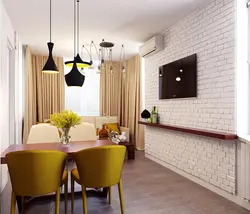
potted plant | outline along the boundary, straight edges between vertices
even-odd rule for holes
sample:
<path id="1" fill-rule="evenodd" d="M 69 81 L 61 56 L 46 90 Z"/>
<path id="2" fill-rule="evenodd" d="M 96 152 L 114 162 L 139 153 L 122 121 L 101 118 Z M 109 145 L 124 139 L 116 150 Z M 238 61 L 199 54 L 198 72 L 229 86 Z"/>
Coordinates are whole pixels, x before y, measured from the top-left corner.
<path id="1" fill-rule="evenodd" d="M 61 141 L 61 143 L 65 145 L 69 145 L 71 141 L 71 136 L 69 136 L 69 134 L 70 128 L 80 124 L 81 122 L 81 117 L 77 115 L 77 114 L 70 110 L 65 110 L 59 113 L 55 113 L 50 116 L 50 121 L 52 125 L 57 127 L 58 129 L 62 130 Z"/>

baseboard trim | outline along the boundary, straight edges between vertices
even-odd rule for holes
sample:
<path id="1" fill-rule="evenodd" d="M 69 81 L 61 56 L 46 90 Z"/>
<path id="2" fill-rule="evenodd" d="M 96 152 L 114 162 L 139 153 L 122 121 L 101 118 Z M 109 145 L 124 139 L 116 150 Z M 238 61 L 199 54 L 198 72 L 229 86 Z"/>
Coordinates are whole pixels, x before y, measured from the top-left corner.
<path id="1" fill-rule="evenodd" d="M 177 168 L 149 154 L 145 153 L 145 156 L 151 160 L 169 169 L 186 178 L 202 186 L 219 195 L 241 206 L 248 210 L 250 210 L 250 203 L 246 200 L 245 200 L 238 195 L 234 195 L 227 192 L 213 185 L 208 183 L 205 181 L 200 179 Z"/>

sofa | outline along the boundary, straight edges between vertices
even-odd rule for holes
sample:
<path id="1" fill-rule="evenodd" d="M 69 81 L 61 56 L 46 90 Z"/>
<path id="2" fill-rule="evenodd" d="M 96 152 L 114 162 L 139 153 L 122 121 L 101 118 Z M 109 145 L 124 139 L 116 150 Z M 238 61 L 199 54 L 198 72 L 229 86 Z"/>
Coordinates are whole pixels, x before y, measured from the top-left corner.
<path id="1" fill-rule="evenodd" d="M 82 122 L 86 122 L 94 124 L 95 128 L 100 130 L 101 129 L 103 124 L 112 123 L 118 123 L 118 117 L 116 116 L 82 116 Z M 120 126 L 120 132 L 125 132 L 126 138 L 129 143 L 129 141 L 130 137 L 129 128 L 124 127 Z"/>

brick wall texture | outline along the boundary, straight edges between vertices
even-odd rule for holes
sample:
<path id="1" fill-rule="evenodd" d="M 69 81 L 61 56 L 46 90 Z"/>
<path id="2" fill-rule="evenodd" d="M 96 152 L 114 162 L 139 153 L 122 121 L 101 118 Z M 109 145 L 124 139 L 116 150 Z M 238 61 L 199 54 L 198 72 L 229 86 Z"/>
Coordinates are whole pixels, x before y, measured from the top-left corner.
<path id="1" fill-rule="evenodd" d="M 150 110 L 154 105 L 158 107 L 161 123 L 210 130 L 229 132 L 236 132 L 236 94 L 235 83 L 236 79 L 235 74 L 235 24 L 236 2 L 233 0 L 216 0 L 210 2 L 207 6 L 196 11 L 164 32 L 165 46 L 164 50 L 145 59 L 145 100 L 146 108 Z M 235 179 L 236 147 L 235 141 L 222 141 L 209 138 L 192 135 L 150 127 L 146 127 L 145 136 L 145 152 L 148 157 L 153 157 L 184 171 L 226 191 L 234 194 L 236 190 L 236 183 Z M 197 54 L 197 66 L 198 94 L 197 98 L 158 100 L 159 84 L 158 70 L 159 66 L 163 65 L 195 53 Z"/>

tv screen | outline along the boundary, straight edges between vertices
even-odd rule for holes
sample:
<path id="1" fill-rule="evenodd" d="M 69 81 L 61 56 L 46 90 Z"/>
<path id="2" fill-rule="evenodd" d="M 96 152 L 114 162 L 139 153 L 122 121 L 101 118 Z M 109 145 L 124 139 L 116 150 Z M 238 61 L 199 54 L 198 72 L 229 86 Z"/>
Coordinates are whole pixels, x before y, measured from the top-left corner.
<path id="1" fill-rule="evenodd" d="M 197 95 L 197 58 L 196 54 L 189 56 L 162 66 L 159 69 L 159 99 L 168 99 L 179 98 L 196 97 Z"/>

